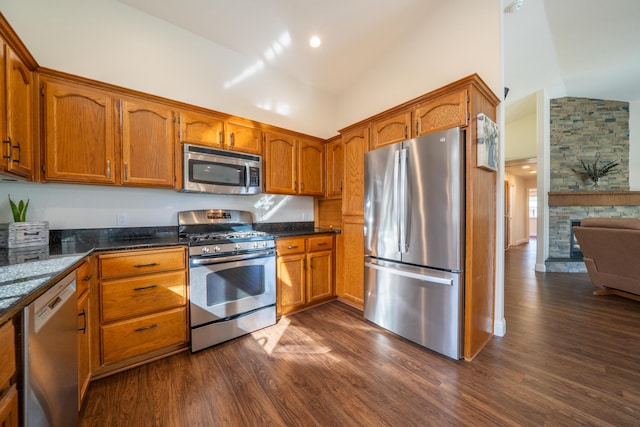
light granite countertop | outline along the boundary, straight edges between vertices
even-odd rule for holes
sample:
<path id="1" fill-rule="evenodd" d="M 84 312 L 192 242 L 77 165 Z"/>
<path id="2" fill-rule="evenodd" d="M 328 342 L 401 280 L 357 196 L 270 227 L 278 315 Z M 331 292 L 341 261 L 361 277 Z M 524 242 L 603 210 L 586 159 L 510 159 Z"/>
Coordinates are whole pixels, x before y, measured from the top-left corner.
<path id="1" fill-rule="evenodd" d="M 40 289 L 53 282 L 56 278 L 69 270 L 86 256 L 86 252 L 81 254 L 60 256 L 40 261 L 34 261 L 0 267 L 0 323 L 12 316 L 20 309 L 38 296 Z"/>

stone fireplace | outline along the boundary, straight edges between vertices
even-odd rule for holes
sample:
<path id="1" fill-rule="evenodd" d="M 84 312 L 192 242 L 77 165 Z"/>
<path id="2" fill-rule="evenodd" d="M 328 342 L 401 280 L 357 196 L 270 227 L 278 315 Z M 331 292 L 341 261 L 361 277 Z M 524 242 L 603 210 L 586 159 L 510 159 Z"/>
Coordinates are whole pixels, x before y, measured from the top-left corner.
<path id="1" fill-rule="evenodd" d="M 546 261 L 546 270 L 550 272 L 587 272 L 582 257 L 578 257 L 572 242 L 572 222 L 588 217 L 640 217 L 640 192 L 629 192 L 628 172 L 629 168 L 629 104 L 625 102 L 568 97 L 550 100 L 550 166 L 549 221 L 549 257 Z M 581 160 L 590 163 L 594 161 L 598 155 L 601 162 L 615 161 L 620 164 L 614 171 L 601 180 L 601 191 L 590 190 L 590 183 L 583 181 L 582 177 L 573 171 L 581 169 Z"/>

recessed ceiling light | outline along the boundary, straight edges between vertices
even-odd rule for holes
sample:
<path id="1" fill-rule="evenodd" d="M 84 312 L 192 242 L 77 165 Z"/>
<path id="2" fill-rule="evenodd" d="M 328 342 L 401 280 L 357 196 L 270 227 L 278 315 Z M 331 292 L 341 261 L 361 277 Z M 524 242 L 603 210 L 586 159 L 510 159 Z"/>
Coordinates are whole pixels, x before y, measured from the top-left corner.
<path id="1" fill-rule="evenodd" d="M 309 43 L 311 47 L 316 48 L 320 46 L 321 45 L 321 41 L 320 37 L 316 36 L 312 36 L 310 39 Z"/>

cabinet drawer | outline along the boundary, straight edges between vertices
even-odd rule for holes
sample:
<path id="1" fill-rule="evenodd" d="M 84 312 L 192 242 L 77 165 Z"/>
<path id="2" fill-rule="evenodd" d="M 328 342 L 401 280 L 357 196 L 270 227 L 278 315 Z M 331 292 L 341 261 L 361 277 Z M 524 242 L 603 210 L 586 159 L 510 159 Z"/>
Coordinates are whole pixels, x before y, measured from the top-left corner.
<path id="1" fill-rule="evenodd" d="M 187 339 L 186 333 L 187 329 L 186 308 L 183 307 L 160 313 L 114 323 L 101 327 L 101 339 L 103 359 L 104 364 L 116 362 L 166 347 L 186 343 Z"/>
<path id="2" fill-rule="evenodd" d="M 76 271 L 76 279 L 77 295 L 81 295 L 89 286 L 91 279 L 91 263 L 87 260 L 78 267 Z"/>
<path id="3" fill-rule="evenodd" d="M 174 248 L 174 249 L 147 251 L 132 251 L 125 254 L 121 253 L 117 254 L 108 254 L 100 256 L 100 272 L 101 278 L 105 278 L 169 270 L 185 268 L 185 253 L 184 248 Z"/>
<path id="4" fill-rule="evenodd" d="M 106 322 L 122 318 L 130 317 L 164 310 L 186 304 L 186 279 L 184 271 L 173 271 L 173 272 L 136 276 L 132 278 L 104 281 L 100 285 L 100 294 L 102 321 Z"/>
<path id="5" fill-rule="evenodd" d="M 18 400 L 18 394 L 16 385 L 13 385 L 5 395 L 0 397 L 0 425 L 3 427 L 19 427 Z"/>
<path id="6" fill-rule="evenodd" d="M 322 250 L 329 250 L 333 248 L 333 236 L 321 236 L 317 237 L 312 237 L 307 239 L 308 246 L 307 250 L 310 252 Z"/>
<path id="7" fill-rule="evenodd" d="M 9 321 L 0 327 L 0 395 L 9 385 L 10 380 L 16 371 L 15 348 L 15 339 L 13 322 Z"/>
<path id="8" fill-rule="evenodd" d="M 299 238 L 289 238 L 278 240 L 276 242 L 277 255 L 280 256 L 292 254 L 303 253 L 305 252 L 305 237 Z"/>

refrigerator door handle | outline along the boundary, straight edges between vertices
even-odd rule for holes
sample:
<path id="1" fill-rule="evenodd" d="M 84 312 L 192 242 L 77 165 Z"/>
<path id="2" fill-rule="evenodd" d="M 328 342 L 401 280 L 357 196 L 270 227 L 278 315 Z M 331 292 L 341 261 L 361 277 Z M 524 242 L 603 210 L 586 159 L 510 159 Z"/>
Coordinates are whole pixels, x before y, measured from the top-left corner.
<path id="1" fill-rule="evenodd" d="M 371 268 L 381 271 L 390 273 L 423 281 L 449 286 L 453 286 L 453 279 L 448 279 L 415 273 L 399 269 L 383 266 L 369 262 L 365 262 L 365 266 Z"/>
<path id="2" fill-rule="evenodd" d="M 396 234 L 398 251 L 402 252 L 401 232 L 400 209 L 401 202 L 400 201 L 400 154 L 401 150 L 399 150 L 394 152 L 393 173 L 393 203 L 392 214 L 395 219 L 396 228 Z"/>
<path id="3" fill-rule="evenodd" d="M 407 234 L 407 227 L 408 223 L 407 219 L 408 209 L 407 203 L 408 199 L 407 190 L 407 155 L 408 151 L 406 148 L 399 151 L 399 159 L 400 167 L 399 186 L 398 190 L 400 195 L 399 206 L 398 208 L 399 212 L 399 251 L 402 253 L 408 253 Z"/>

